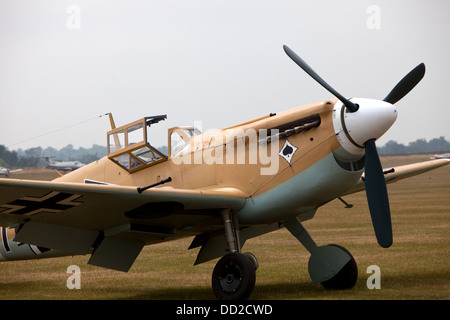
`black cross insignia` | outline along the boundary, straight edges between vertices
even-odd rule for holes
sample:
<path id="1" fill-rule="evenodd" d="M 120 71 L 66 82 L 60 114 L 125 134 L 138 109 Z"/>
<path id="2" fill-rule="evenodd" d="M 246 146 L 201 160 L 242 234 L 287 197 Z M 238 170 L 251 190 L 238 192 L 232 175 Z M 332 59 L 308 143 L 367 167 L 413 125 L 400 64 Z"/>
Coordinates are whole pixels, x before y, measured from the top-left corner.
<path id="1" fill-rule="evenodd" d="M 82 204 L 82 202 L 74 201 L 81 197 L 81 195 L 52 191 L 40 197 L 27 196 L 2 205 L 0 208 L 0 213 L 23 215 L 27 215 L 28 216 L 43 212 L 52 213 L 57 213 Z"/>

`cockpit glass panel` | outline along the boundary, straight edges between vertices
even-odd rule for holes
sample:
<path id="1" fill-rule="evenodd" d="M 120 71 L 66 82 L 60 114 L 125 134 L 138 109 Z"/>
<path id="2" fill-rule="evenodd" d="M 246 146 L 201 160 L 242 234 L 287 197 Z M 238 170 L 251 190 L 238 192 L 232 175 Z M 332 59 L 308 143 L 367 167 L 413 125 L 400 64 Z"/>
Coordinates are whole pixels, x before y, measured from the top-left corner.
<path id="1" fill-rule="evenodd" d="M 183 139 L 181 135 L 179 130 L 175 130 L 177 131 L 172 132 L 171 137 L 171 154 L 173 154 L 179 149 L 183 147 L 186 143 Z"/>
<path id="2" fill-rule="evenodd" d="M 174 156 L 181 155 L 188 152 L 190 149 L 190 144 L 191 143 L 187 144 L 182 148 L 174 154 Z"/>
<path id="3" fill-rule="evenodd" d="M 129 146 L 140 142 L 144 140 L 144 132 L 143 123 L 141 122 L 137 124 L 128 128 L 127 129 L 127 135 L 128 141 L 127 146 Z"/>
<path id="4" fill-rule="evenodd" d="M 202 133 L 196 128 L 177 128 L 171 133 L 170 140 L 171 138 L 170 145 L 171 149 L 170 152 L 172 156 L 180 155 L 190 151 L 191 137 Z"/>
<path id="5" fill-rule="evenodd" d="M 186 133 L 190 136 L 198 135 L 201 134 L 201 131 L 196 128 L 187 128 L 189 129 L 184 129 Z"/>
<path id="6" fill-rule="evenodd" d="M 121 166 L 127 170 L 131 170 L 136 169 L 143 165 L 143 164 L 129 154 L 127 153 L 120 155 L 113 158 L 114 161 Z"/>
<path id="7" fill-rule="evenodd" d="M 110 153 L 113 152 L 123 149 L 125 146 L 125 137 L 124 130 L 121 130 L 108 136 L 109 150 Z"/>
<path id="8" fill-rule="evenodd" d="M 162 157 L 151 149 L 147 147 L 144 147 L 132 152 L 133 156 L 134 156 L 146 164 L 156 161 L 161 159 Z"/>

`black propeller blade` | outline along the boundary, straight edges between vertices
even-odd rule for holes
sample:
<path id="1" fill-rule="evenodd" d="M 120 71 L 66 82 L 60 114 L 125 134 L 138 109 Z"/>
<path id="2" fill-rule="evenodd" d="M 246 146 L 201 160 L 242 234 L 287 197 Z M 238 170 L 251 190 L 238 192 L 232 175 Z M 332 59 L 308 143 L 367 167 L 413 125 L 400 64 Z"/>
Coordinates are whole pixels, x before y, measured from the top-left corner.
<path id="1" fill-rule="evenodd" d="M 378 243 L 383 247 L 386 248 L 391 246 L 393 241 L 392 229 L 388 196 L 386 184 L 382 168 L 375 144 L 375 139 L 370 139 L 365 144 L 365 179 L 364 179 L 368 203 L 373 225 Z"/>
<path id="2" fill-rule="evenodd" d="M 315 80 L 336 97 L 348 108 L 350 112 L 356 112 L 359 107 L 344 97 L 340 94 L 322 79 L 308 64 L 293 51 L 285 45 L 283 47 L 287 55 L 298 65 Z"/>
<path id="3" fill-rule="evenodd" d="M 425 67 L 424 63 L 421 63 L 406 75 L 391 91 L 384 99 L 384 101 L 394 104 L 404 97 L 407 94 L 420 82 L 423 77 L 425 73 Z"/>

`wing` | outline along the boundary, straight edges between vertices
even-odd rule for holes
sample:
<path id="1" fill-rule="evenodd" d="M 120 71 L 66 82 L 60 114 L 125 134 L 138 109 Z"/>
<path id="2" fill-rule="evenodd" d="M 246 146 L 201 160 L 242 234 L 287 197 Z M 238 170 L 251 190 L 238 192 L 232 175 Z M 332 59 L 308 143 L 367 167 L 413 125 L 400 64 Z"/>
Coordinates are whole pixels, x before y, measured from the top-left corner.
<path id="1" fill-rule="evenodd" d="M 436 169 L 440 167 L 449 164 L 450 160 L 442 159 L 438 159 L 440 160 L 435 160 L 412 164 L 400 166 L 392 168 L 385 170 L 385 179 L 388 184 L 432 170 Z M 365 190 L 364 177 L 363 175 L 356 185 L 347 191 L 346 191 L 344 195 L 348 195 L 354 193 Z"/>
<path id="2" fill-rule="evenodd" d="M 0 179 L 0 225 L 5 227 L 14 226 L 19 228 L 14 241 L 26 243 L 74 254 L 86 254 L 95 248 L 88 263 L 118 270 L 127 271 L 132 264 L 144 245 L 196 234 L 206 230 L 223 229 L 222 219 L 218 212 L 220 208 L 240 209 L 245 203 L 244 195 L 240 190 L 229 188 L 216 188 L 204 190 L 175 189 L 171 187 L 163 187 L 150 189 L 139 194 L 135 187 L 107 185 L 4 179 Z"/>

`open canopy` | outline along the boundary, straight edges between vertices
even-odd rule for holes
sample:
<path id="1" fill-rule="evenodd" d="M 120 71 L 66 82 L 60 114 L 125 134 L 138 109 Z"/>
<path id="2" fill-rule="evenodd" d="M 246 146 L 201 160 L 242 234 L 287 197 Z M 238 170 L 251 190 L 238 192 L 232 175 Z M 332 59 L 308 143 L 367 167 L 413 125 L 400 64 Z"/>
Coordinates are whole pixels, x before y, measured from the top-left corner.
<path id="1" fill-rule="evenodd" d="M 107 133 L 108 141 L 108 158 L 130 172 L 134 172 L 154 164 L 167 160 L 167 156 L 165 155 L 150 144 L 148 139 L 147 128 L 156 123 L 167 118 L 167 115 L 154 116 L 146 117 L 128 124 L 112 130 Z"/>

